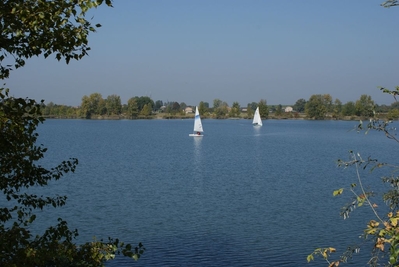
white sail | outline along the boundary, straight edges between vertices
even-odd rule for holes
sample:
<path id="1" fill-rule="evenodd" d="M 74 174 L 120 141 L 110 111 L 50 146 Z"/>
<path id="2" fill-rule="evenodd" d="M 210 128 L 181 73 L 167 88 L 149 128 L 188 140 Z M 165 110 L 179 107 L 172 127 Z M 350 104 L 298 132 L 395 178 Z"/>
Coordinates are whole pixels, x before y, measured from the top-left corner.
<path id="1" fill-rule="evenodd" d="M 256 126 L 262 126 L 262 122 L 259 111 L 259 107 L 258 106 L 255 112 L 252 124 Z"/>
<path id="2" fill-rule="evenodd" d="M 198 107 L 196 107 L 194 122 L 194 130 L 193 128 L 194 133 L 192 134 L 189 135 L 191 136 L 202 136 L 203 129 L 200 116 L 199 113 Z"/>

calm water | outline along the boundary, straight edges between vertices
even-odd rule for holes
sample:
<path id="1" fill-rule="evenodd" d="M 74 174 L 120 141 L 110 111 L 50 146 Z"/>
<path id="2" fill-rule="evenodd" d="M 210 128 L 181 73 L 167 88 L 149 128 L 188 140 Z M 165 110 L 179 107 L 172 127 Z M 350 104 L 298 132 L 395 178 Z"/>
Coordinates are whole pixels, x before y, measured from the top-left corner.
<path id="1" fill-rule="evenodd" d="M 340 208 L 349 200 L 349 194 L 338 198 L 332 198 L 332 191 L 356 181 L 355 170 L 337 168 L 335 162 L 338 158 L 348 159 L 348 150 L 358 151 L 365 157 L 372 155 L 387 161 L 398 156 L 395 144 L 374 131 L 367 135 L 348 132 L 357 122 L 266 120 L 262 128 L 254 128 L 249 120 L 203 120 L 204 138 L 189 137 L 193 126 L 192 120 L 152 120 L 122 121 L 49 120 L 39 127 L 40 140 L 49 150 L 43 164 L 51 166 L 70 157 L 78 157 L 79 163 L 76 174 L 68 175 L 61 181 L 53 183 L 46 189 L 54 194 L 65 194 L 69 197 L 66 207 L 43 212 L 40 224 L 55 224 L 57 216 L 67 220 L 71 227 L 80 229 L 79 241 L 91 241 L 94 235 L 98 238 L 116 237 L 134 244 L 142 242 L 147 249 L 144 255 L 134 266 L 323 266 L 322 259 L 306 265 L 306 256 L 317 247 L 334 246 L 342 252 L 348 246 L 359 240 L 365 221 L 363 216 L 371 213 L 366 209 L 359 209 L 346 221 L 339 217 Z M 371 176 L 362 171 L 366 185 L 381 188 L 378 172 Z M 125 266 L 133 264 L 130 259 L 117 258 L 109 266 Z M 357 266 L 364 266 L 368 253 L 355 256 Z M 379 149 L 388 153 L 378 153 Z"/>

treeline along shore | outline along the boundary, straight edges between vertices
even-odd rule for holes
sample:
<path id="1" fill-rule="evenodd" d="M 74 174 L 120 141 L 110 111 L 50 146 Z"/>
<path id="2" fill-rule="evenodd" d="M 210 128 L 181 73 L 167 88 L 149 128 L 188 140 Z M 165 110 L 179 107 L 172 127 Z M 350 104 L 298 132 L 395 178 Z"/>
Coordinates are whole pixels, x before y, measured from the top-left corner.
<path id="1" fill-rule="evenodd" d="M 340 120 L 352 120 L 367 119 L 373 117 L 384 119 L 397 120 L 399 117 L 399 103 L 395 102 L 390 105 L 379 105 L 372 100 L 371 96 L 367 95 L 361 95 L 359 99 L 355 101 L 350 101 L 344 104 L 338 99 L 333 100 L 331 94 L 317 94 L 312 96 L 307 100 L 302 98 L 297 100 L 294 105 L 267 105 L 266 99 L 261 99 L 257 102 L 248 103 L 246 107 L 241 107 L 238 102 L 234 102 L 230 105 L 226 102 L 214 98 L 212 108 L 208 102 L 200 101 L 198 105 L 201 118 L 224 119 L 252 119 L 255 110 L 258 106 L 262 119 L 304 119 L 323 120 L 327 119 Z M 83 96 L 81 105 L 77 107 L 57 104 L 50 102 L 47 104 L 43 103 L 43 117 L 48 118 L 89 119 L 106 119 L 110 120 L 129 119 L 189 119 L 194 117 L 195 105 L 188 105 L 183 102 L 164 102 L 160 100 L 155 101 L 147 96 L 136 96 L 129 99 L 126 104 L 122 104 L 120 96 L 113 94 L 104 99 L 100 93 L 94 93 L 88 96 Z"/>

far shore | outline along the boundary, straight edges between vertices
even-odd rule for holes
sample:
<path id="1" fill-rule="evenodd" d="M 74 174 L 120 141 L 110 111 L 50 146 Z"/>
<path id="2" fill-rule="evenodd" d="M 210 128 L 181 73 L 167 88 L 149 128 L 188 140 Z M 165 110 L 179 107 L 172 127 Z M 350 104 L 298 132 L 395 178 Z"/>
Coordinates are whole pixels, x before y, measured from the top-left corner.
<path id="1" fill-rule="evenodd" d="M 157 120 L 190 119 L 194 119 L 194 114 L 181 115 L 177 115 L 161 113 L 157 113 L 150 116 L 139 116 L 133 119 L 123 115 L 101 116 L 94 116 L 87 120 L 140 120 L 144 119 L 149 120 L 153 119 Z M 280 116 L 275 116 L 271 114 L 266 118 L 262 118 L 262 120 L 314 120 L 316 119 L 306 117 L 306 114 L 300 113 L 301 114 L 295 113 L 288 113 Z M 331 116 L 327 116 L 324 118 L 318 120 L 333 120 L 350 121 L 369 120 L 369 118 L 362 117 L 356 116 L 344 116 L 336 118 Z M 231 117 L 219 118 L 212 116 L 201 115 L 201 119 L 206 120 L 206 119 L 237 120 L 243 119 L 248 120 L 252 120 L 252 118 L 248 118 L 245 114 L 241 114 L 241 117 Z M 78 117 L 58 116 L 52 115 L 50 116 L 42 116 L 46 119 L 88 119 L 83 117 Z M 378 114 L 380 119 L 387 119 L 385 114 Z"/>

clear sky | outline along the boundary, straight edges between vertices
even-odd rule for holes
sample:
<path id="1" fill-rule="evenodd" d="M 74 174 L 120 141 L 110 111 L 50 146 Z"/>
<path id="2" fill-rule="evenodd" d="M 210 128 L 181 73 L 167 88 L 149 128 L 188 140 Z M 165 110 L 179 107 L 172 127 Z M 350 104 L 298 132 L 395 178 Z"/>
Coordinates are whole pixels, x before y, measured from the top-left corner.
<path id="1" fill-rule="evenodd" d="M 116 0 L 112 9 L 104 6 L 90 12 L 94 23 L 100 23 L 104 26 L 89 37 L 90 55 L 80 61 L 72 61 L 69 65 L 56 61 L 54 57 L 29 59 L 25 67 L 12 72 L 10 78 L 5 82 L 12 95 L 61 104 L 79 106 L 83 96 L 96 92 L 101 93 L 104 98 L 113 94 L 119 95 L 124 105 L 129 98 L 136 96 L 148 96 L 155 100 L 184 102 L 188 105 L 196 105 L 201 101 L 209 102 L 211 106 L 217 97 L 231 105 L 236 100 L 242 107 L 265 98 L 268 105 L 293 104 L 300 98 L 307 100 L 313 94 L 328 94 L 344 103 L 358 100 L 362 94 L 370 95 L 377 104 L 390 104 L 395 101 L 391 96 L 381 93 L 377 87 L 382 86 L 391 89 L 399 85 L 399 7 L 385 8 L 379 6 L 384 0 L 301 0 Z"/>

